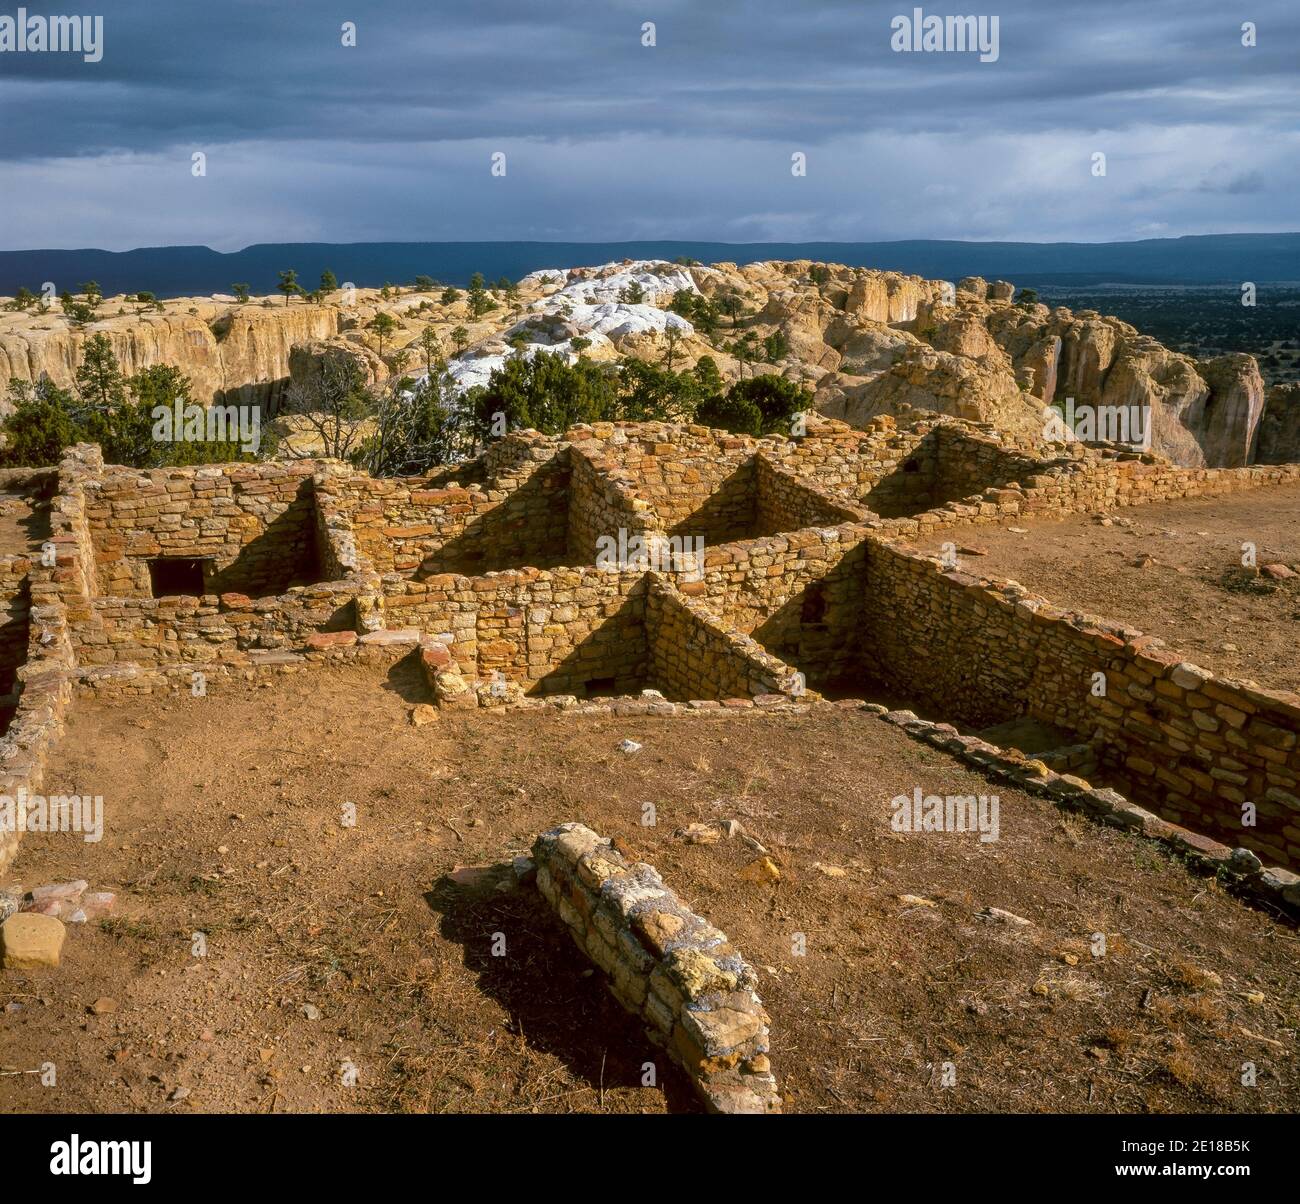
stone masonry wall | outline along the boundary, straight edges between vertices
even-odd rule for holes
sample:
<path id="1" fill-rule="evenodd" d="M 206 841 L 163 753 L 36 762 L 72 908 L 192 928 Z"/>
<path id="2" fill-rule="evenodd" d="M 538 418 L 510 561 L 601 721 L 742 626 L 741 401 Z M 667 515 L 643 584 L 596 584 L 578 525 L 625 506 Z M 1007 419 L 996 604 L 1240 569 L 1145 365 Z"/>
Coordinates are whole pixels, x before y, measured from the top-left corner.
<path id="1" fill-rule="evenodd" d="M 311 489 L 315 461 L 258 464 L 228 464 L 144 472 L 112 466 L 87 479 L 85 486 L 85 519 L 95 552 L 97 593 L 112 597 L 150 597 L 148 559 L 158 557 L 215 558 L 215 572 L 208 586 L 214 592 L 237 591 L 257 596 L 281 593 L 296 581 L 312 581 L 316 572 L 316 528 Z"/>
<path id="2" fill-rule="evenodd" d="M 979 494 L 911 516 L 887 520 L 881 528 L 893 534 L 923 538 L 939 530 L 975 525 L 1003 523 L 1019 518 L 1048 519 L 1111 511 L 1118 508 L 1179 499 L 1221 496 L 1243 490 L 1300 482 L 1300 465 L 1256 466 L 1231 469 L 1182 469 L 1150 455 L 1099 453 L 1075 443 L 1068 455 L 1044 460 L 1036 472 L 1002 486 L 989 486 Z"/>
<path id="3" fill-rule="evenodd" d="M 538 836 L 533 849 L 538 890 L 566 925 L 575 943 L 608 978 L 611 991 L 625 1009 L 645 1022 L 647 1036 L 685 1070 L 708 1109 L 716 1113 L 773 1113 L 781 1108 L 769 1060 L 769 1019 L 756 992 L 757 976 L 722 933 L 688 908 L 649 864 L 628 862 L 609 842 L 581 824 L 567 823 Z"/>
<path id="4" fill-rule="evenodd" d="M 680 592 L 705 604 L 723 623 L 755 638 L 762 646 L 803 672 L 811 683 L 828 683 L 856 672 L 865 589 L 863 542 L 867 532 L 862 526 L 843 524 L 837 527 L 801 530 L 707 549 L 702 582 L 678 581 Z"/>
<path id="5" fill-rule="evenodd" d="M 1300 868 L 1300 696 L 1262 689 L 1214 675 L 1177 659 L 1131 629 L 1060 610 L 1016 585 L 942 570 L 937 560 L 872 539 L 867 554 L 867 592 L 862 646 L 868 672 L 884 685 L 930 705 L 953 720 L 982 728 L 1026 713 L 1094 743 L 1103 769 L 1132 797 L 1172 821 L 1246 848 L 1289 868 Z M 1243 803 L 1257 808 L 1257 825 L 1242 824 Z M 1094 691 L 1094 673 L 1105 674 L 1105 696 Z"/>
<path id="6" fill-rule="evenodd" d="M 550 570 L 521 570 L 472 578 L 445 574 L 418 581 L 385 582 L 384 625 L 394 629 L 414 628 L 433 636 L 450 636 L 444 641 L 461 669 L 468 677 L 490 678 L 498 671 L 530 692 L 584 694 L 590 680 L 611 681 L 619 693 L 640 690 L 646 674 L 645 585 L 641 576 L 583 566 Z"/>
<path id="7" fill-rule="evenodd" d="M 9 555 L 0 558 L 0 707 L 9 705 L 6 699 L 14 695 L 17 669 L 27 658 L 30 603 L 28 577 L 32 562 L 29 556 Z"/>
<path id="8" fill-rule="evenodd" d="M 26 655 L 15 671 L 18 699 L 7 729 L 0 739 L 0 798 L 16 800 L 19 790 L 38 795 L 43 787 L 48 757 L 64 733 L 64 718 L 74 690 L 75 656 L 69 636 L 67 596 L 78 607 L 84 599 L 84 578 L 77 562 L 90 556 L 76 484 L 86 464 L 95 462 L 88 448 L 71 449 L 60 467 L 60 492 L 52 499 L 50 540 L 58 551 L 53 567 L 33 558 L 26 566 L 25 586 L 28 608 Z M 4 872 L 16 854 L 22 833 L 0 824 L 0 873 Z M 21 558 L 11 558 L 11 578 L 21 570 Z"/>
<path id="9" fill-rule="evenodd" d="M 706 608 L 684 597 L 665 579 L 652 577 L 648 590 L 646 627 L 648 636 L 649 678 L 671 700 L 746 698 L 775 694 L 795 695 L 802 692 L 794 683 L 792 670 L 750 638 L 723 627 Z"/>
<path id="10" fill-rule="evenodd" d="M 762 452 L 754 458 L 756 498 L 756 533 L 764 535 L 798 530 L 810 527 L 830 527 L 845 522 L 862 521 L 869 516 L 863 508 L 851 505 L 809 479 L 796 476 L 775 464 Z"/>
<path id="11" fill-rule="evenodd" d="M 597 560 L 598 542 L 602 537 L 612 537 L 616 542 L 620 531 L 626 531 L 629 538 L 659 530 L 657 519 L 649 502 L 634 495 L 630 477 L 616 464 L 606 464 L 603 459 L 604 445 L 596 440 L 572 444 L 569 450 L 571 464 L 570 497 L 568 512 L 568 549 L 570 562 L 574 564 L 592 564 Z"/>
<path id="12" fill-rule="evenodd" d="M 566 438 L 599 441 L 605 452 L 601 457 L 588 447 L 586 452 L 601 472 L 614 474 L 653 509 L 658 528 L 670 534 L 699 535 L 711 544 L 751 534 L 755 520 L 755 505 L 752 456 L 764 442 L 699 426 L 661 423 L 602 424 L 573 428 Z"/>
<path id="13" fill-rule="evenodd" d="M 139 598 L 101 598 L 94 601 L 94 624 L 76 628 L 73 638 L 79 662 L 88 666 L 132 663 L 142 665 L 186 663 L 198 668 L 208 663 L 244 667 L 253 664 L 256 651 L 308 648 L 314 634 L 356 632 L 355 582 L 345 581 L 296 588 L 283 595 L 256 599 L 234 592 L 198 597 Z"/>
<path id="14" fill-rule="evenodd" d="M 451 572 L 472 574 L 526 566 L 551 567 L 565 562 L 568 542 L 569 457 L 555 440 L 528 431 L 501 439 L 476 461 L 424 477 L 375 479 L 359 472 L 340 479 L 337 487 L 361 550 L 378 571 L 418 577 Z"/>

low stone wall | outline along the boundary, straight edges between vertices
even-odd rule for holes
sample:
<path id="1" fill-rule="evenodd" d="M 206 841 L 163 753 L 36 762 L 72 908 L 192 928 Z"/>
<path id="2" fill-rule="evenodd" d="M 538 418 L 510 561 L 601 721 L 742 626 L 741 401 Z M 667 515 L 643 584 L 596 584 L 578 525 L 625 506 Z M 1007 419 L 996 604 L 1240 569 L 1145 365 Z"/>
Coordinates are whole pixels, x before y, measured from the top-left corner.
<path id="1" fill-rule="evenodd" d="M 14 695 L 17 669 L 27 658 L 30 602 L 28 587 L 28 576 L 32 562 L 30 557 L 23 555 L 0 556 L 0 706 L 7 706 Z"/>
<path id="2" fill-rule="evenodd" d="M 592 681 L 602 682 L 601 689 L 624 693 L 635 692 L 645 684 L 646 663 L 645 618 L 645 586 L 643 575 L 605 571 L 594 566 L 543 570 L 522 570 L 476 577 L 441 575 L 421 581 L 385 581 L 383 624 L 392 629 L 413 628 L 442 640 L 468 679 L 492 678 L 495 673 L 531 692 L 583 695 Z"/>
<path id="3" fill-rule="evenodd" d="M 526 566 L 550 567 L 567 561 L 569 490 L 569 454 L 555 439 L 524 431 L 497 441 L 476 460 L 423 477 L 373 478 L 359 472 L 340 475 L 333 486 L 339 511 L 347 516 L 360 550 L 378 571 L 419 577 L 448 572 L 472 574 Z"/>
<path id="4" fill-rule="evenodd" d="M 711 544 L 751 534 L 756 517 L 752 460 L 755 451 L 771 443 L 695 425 L 656 423 L 601 424 L 572 428 L 565 438 L 584 441 L 584 450 L 600 473 L 613 476 L 652 508 L 658 528 L 670 534 L 700 536 Z"/>
<path id="5" fill-rule="evenodd" d="M 316 575 L 316 531 L 311 479 L 318 465 L 314 461 L 226 464 L 145 472 L 113 466 L 88 474 L 83 482 L 86 523 L 94 551 L 98 593 L 108 597 L 150 597 L 149 558 L 214 558 L 214 575 L 207 585 L 212 592 L 279 593 L 295 582 L 311 581 Z"/>
<path id="6" fill-rule="evenodd" d="M 756 496 L 756 529 L 763 534 L 793 531 L 811 527 L 830 527 L 846 522 L 861 522 L 870 516 L 863 507 L 851 505 L 811 479 L 796 476 L 771 461 L 765 454 L 759 453 L 754 460 Z"/>
<path id="7" fill-rule="evenodd" d="M 538 890 L 567 926 L 577 946 L 607 975 L 612 993 L 623 1007 L 646 1023 L 646 1035 L 686 1071 L 709 1110 L 719 1113 L 768 1113 L 780 1111 L 781 1103 L 769 1062 L 769 1019 L 757 994 L 757 974 L 728 943 L 725 935 L 690 910 L 648 864 L 628 862 L 609 842 L 579 823 L 566 823 L 537 837 L 533 850 Z"/>
<path id="8" fill-rule="evenodd" d="M 806 692 L 790 667 L 763 649 L 755 640 L 722 626 L 709 609 L 682 596 L 668 580 L 652 576 L 648 589 L 646 623 L 650 680 L 671 699 L 726 699 L 778 694 L 794 697 Z"/>
<path id="9" fill-rule="evenodd" d="M 76 628 L 73 641 L 79 663 L 86 666 L 132 663 L 143 665 L 170 663 L 248 665 L 252 651 L 306 648 L 317 634 L 356 633 L 357 614 L 354 602 L 358 587 L 351 581 L 296 588 L 285 595 L 255 599 L 236 593 L 190 597 L 97 599 L 94 604 L 94 623 Z"/>
<path id="10" fill-rule="evenodd" d="M 978 729 L 1025 714 L 1071 732 L 1095 745 L 1101 766 L 1127 794 L 1172 821 L 1250 849 L 1286 868 L 1300 867 L 1300 696 L 1262 689 L 1210 674 L 1162 650 L 1136 630 L 1059 609 L 1017 585 L 944 570 L 936 559 L 873 539 L 867 551 L 863 638 L 864 673 L 890 689 Z M 1256 810 L 1256 825 L 1242 823 L 1247 803 Z"/>
<path id="11" fill-rule="evenodd" d="M 680 592 L 705 604 L 725 625 L 754 637 L 764 648 L 798 668 L 814 686 L 856 674 L 865 589 L 863 542 L 869 531 L 861 525 L 843 524 L 837 527 L 804 530 L 707 549 L 702 581 L 677 580 Z"/>
<path id="12" fill-rule="evenodd" d="M 1300 465 L 1255 466 L 1229 469 L 1190 469 L 1174 466 L 1154 456 L 1111 452 L 1073 444 L 1060 457 L 1043 459 L 1036 471 L 1002 485 L 989 486 L 981 492 L 908 517 L 893 518 L 877 524 L 877 529 L 895 535 L 924 538 L 942 529 L 1002 523 L 1020 519 L 1060 519 L 1164 501 L 1222 496 L 1244 490 L 1300 483 Z"/>
<path id="13" fill-rule="evenodd" d="M 630 477 L 615 464 L 608 464 L 602 459 L 605 446 L 596 440 L 572 444 L 569 451 L 571 468 L 567 542 L 570 562 L 574 564 L 592 564 L 596 562 L 602 537 L 610 537 L 617 543 L 621 530 L 629 538 L 660 532 L 659 523 L 651 503 L 634 495 Z"/>
<path id="14" fill-rule="evenodd" d="M 39 795 L 43 785 L 48 755 L 63 735 L 65 715 L 73 694 L 75 662 L 62 595 L 68 572 L 67 557 L 62 555 L 56 567 L 30 560 L 24 579 L 29 608 L 24 663 L 16 668 L 18 699 L 8 727 L 0 741 L 0 796 L 15 800 L 20 790 Z M 52 508 L 51 538 L 59 548 L 66 548 L 72 540 L 68 528 L 74 513 L 59 500 Z M 0 823 L 0 873 L 4 872 L 16 853 L 23 833 Z"/>

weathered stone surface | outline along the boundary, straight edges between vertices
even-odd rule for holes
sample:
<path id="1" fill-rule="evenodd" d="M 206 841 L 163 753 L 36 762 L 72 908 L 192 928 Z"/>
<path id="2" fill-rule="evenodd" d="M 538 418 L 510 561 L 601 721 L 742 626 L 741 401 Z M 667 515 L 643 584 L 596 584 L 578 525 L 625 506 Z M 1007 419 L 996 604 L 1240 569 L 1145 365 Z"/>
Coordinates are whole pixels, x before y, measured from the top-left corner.
<path id="1" fill-rule="evenodd" d="M 0 955 L 5 969 L 14 971 L 58 967 L 66 929 L 61 921 L 52 917 L 28 912 L 23 912 L 9 917 L 0 927 Z"/>
<path id="2" fill-rule="evenodd" d="M 624 1007 L 645 1019 L 648 1030 L 690 1074 L 707 1106 L 714 1111 L 779 1112 L 780 1102 L 767 1058 L 769 1020 L 755 991 L 756 974 L 728 944 L 725 936 L 687 908 L 649 865 L 628 863 L 608 842 L 580 824 L 564 824 L 538 837 L 533 849 L 538 890 L 571 929 L 576 942 L 609 978 L 612 992 Z"/>

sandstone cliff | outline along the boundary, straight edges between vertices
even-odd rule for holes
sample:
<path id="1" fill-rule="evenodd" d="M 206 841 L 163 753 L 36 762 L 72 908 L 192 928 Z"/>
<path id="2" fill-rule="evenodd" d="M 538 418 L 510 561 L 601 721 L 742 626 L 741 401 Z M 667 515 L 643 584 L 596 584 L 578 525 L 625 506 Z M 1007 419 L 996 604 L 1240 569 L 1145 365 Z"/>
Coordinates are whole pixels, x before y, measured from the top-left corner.
<path id="1" fill-rule="evenodd" d="M 1150 413 L 1151 447 L 1181 465 L 1238 466 L 1255 454 L 1295 458 L 1296 405 L 1280 393 L 1265 412 L 1264 385 L 1253 357 L 1235 354 L 1197 363 L 1111 316 L 1014 301 L 1014 284 L 971 277 L 953 283 L 888 272 L 802 261 L 701 265 L 640 261 L 531 273 L 511 293 L 495 292 L 489 312 L 472 317 L 464 293 L 444 302 L 441 291 L 383 296 L 374 289 L 334 294 L 322 304 L 256 298 L 244 305 L 223 297 L 167 301 L 161 313 L 136 314 L 122 297 L 104 301 L 101 319 L 78 331 L 59 311 L 43 314 L 0 313 L 0 379 L 34 380 L 44 373 L 69 386 L 88 336 L 106 333 L 126 373 L 157 363 L 173 363 L 190 375 L 198 400 L 255 400 L 273 415 L 290 380 L 308 381 L 325 358 L 345 354 L 360 364 L 367 379 L 378 383 L 396 372 L 421 374 L 427 354 L 418 341 L 431 330 L 461 388 L 481 384 L 519 347 L 608 361 L 630 356 L 686 369 L 708 355 L 727 383 L 757 372 L 777 372 L 811 387 L 818 410 L 860 426 L 878 416 L 929 410 L 994 424 L 1020 437 L 1043 438 L 1049 403 L 1117 407 Z M 718 303 L 719 318 L 711 333 L 666 309 L 682 290 Z M 397 323 L 381 342 L 368 323 L 381 310 Z"/>
<path id="2" fill-rule="evenodd" d="M 36 316 L 5 314 L 0 320 L 0 379 L 38 380 L 45 373 L 59 386 L 70 386 L 86 340 L 96 333 L 106 334 L 125 373 L 165 362 L 179 366 L 190 376 L 195 398 L 205 403 L 220 399 L 258 402 L 273 408 L 289 376 L 289 355 L 295 343 L 338 334 L 342 316 L 338 307 L 297 304 L 287 307 L 188 300 L 168 303 L 164 312 L 137 316 L 133 313 L 109 316 L 78 330 L 57 313 Z"/>
<path id="3" fill-rule="evenodd" d="M 1259 429 L 1256 459 L 1257 463 L 1272 464 L 1300 462 L 1300 382 L 1274 385 L 1268 392 Z"/>

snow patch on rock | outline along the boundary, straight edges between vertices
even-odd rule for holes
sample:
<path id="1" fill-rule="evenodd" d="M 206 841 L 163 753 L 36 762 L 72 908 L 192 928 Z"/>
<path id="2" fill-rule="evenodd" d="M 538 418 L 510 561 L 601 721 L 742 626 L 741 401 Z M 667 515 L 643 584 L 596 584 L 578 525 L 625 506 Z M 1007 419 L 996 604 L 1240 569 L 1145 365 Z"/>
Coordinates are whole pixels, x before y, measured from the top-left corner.
<path id="1" fill-rule="evenodd" d="M 524 281 L 540 284 L 547 278 L 558 278 L 564 282 L 562 287 L 545 299 L 544 303 L 596 304 L 617 301 L 623 291 L 634 284 L 639 284 L 647 301 L 668 301 L 679 289 L 694 293 L 699 291 L 691 272 L 687 267 L 662 261 L 643 260 L 626 263 L 612 263 L 589 268 L 573 268 L 566 272 L 544 271 L 529 274 Z"/>

